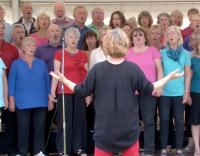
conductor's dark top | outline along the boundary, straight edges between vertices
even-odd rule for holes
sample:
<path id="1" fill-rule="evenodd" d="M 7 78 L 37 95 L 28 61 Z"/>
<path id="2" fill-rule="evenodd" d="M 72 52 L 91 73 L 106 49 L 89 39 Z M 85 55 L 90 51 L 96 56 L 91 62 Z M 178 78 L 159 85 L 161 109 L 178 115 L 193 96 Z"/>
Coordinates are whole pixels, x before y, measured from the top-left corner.
<path id="1" fill-rule="evenodd" d="M 116 65 L 112 64 L 107 61 L 105 61 L 96 64 L 91 70 L 88 75 L 85 81 L 82 85 L 75 85 L 75 92 L 84 95 L 84 96 L 89 95 L 92 93 L 94 94 L 94 105 L 96 114 L 95 119 L 95 131 L 94 135 L 95 145 L 99 148 L 107 151 L 116 152 L 120 152 L 124 150 L 133 144 L 138 140 L 139 136 L 139 123 L 138 106 L 138 102 L 135 93 L 136 89 L 139 93 L 146 94 L 152 94 L 153 89 L 153 85 L 145 78 L 144 73 L 140 70 L 138 66 L 130 62 L 125 61 L 120 64 Z"/>

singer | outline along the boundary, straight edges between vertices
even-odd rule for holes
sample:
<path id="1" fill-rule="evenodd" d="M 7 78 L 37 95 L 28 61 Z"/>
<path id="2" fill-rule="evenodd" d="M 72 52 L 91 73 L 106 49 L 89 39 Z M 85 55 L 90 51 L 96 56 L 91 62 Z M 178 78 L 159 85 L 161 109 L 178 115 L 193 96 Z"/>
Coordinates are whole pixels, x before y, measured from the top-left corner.
<path id="1" fill-rule="evenodd" d="M 80 155 L 86 152 L 86 139 L 87 135 L 86 128 L 85 103 L 84 97 L 76 94 L 72 91 L 65 85 L 64 90 L 66 121 L 66 142 L 67 154 L 70 156 L 74 154 Z M 88 58 L 87 53 L 76 48 L 80 37 L 80 31 L 76 28 L 72 27 L 67 29 L 64 36 L 65 38 L 65 42 L 66 46 L 64 50 L 64 59 L 62 57 L 62 50 L 56 52 L 54 59 L 54 71 L 61 71 L 62 64 L 62 60 L 64 60 L 64 72 L 63 74 L 70 79 L 70 80 L 79 84 L 82 83 L 86 76 L 87 72 L 88 62 Z M 63 141 L 62 108 L 62 91 L 61 86 L 55 78 L 53 78 L 52 81 L 51 96 L 53 100 L 56 96 L 56 92 L 58 95 L 57 100 L 56 121 L 58 133 L 57 132 L 56 143 L 57 149 L 61 156 L 63 153 Z M 58 84 L 58 90 L 57 88 Z M 57 89 L 57 93 L 56 90 Z"/>
<path id="2" fill-rule="evenodd" d="M 48 96 L 50 93 L 50 87 L 48 70 L 45 62 L 41 60 L 34 57 L 36 46 L 35 40 L 31 37 L 27 37 L 23 39 L 22 43 L 23 57 L 18 59 L 12 63 L 8 79 L 9 85 L 9 108 L 11 112 L 16 111 L 17 114 L 18 142 L 19 155 L 23 156 L 27 156 L 28 152 L 29 142 L 29 135 L 30 127 L 32 127 L 33 134 L 32 138 L 33 142 L 33 151 L 35 156 L 44 156 L 43 152 L 44 152 L 45 131 L 45 127 L 46 115 L 48 103 Z"/>
<path id="3" fill-rule="evenodd" d="M 89 95 L 94 92 L 94 104 L 96 116 L 95 119 L 94 138 L 95 144 L 95 156 L 112 156 L 113 152 L 122 152 L 123 156 L 139 156 L 139 126 L 138 103 L 136 95 L 134 94 L 136 90 L 140 93 L 152 95 L 150 94 L 155 93 L 165 85 L 169 80 L 177 78 L 183 75 L 183 73 L 179 74 L 178 75 L 178 71 L 174 71 L 164 78 L 154 83 L 153 84 L 146 79 L 144 74 L 137 65 L 133 63 L 125 61 L 124 57 L 127 53 L 127 49 L 129 46 L 129 40 L 124 32 L 120 29 L 113 29 L 108 32 L 104 38 L 103 44 L 103 48 L 104 52 L 108 54 L 107 60 L 96 64 L 90 71 L 86 79 L 82 85 L 77 85 L 58 72 L 56 73 L 51 73 L 52 76 L 63 83 L 76 93 L 82 95 Z"/>

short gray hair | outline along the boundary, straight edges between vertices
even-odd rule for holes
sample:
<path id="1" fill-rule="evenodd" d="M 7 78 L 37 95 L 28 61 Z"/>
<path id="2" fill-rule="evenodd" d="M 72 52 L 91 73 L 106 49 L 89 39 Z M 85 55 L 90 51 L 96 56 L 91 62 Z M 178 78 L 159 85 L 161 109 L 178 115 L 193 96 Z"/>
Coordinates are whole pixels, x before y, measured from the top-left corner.
<path id="1" fill-rule="evenodd" d="M 66 39 L 69 35 L 70 34 L 74 34 L 79 40 L 80 38 L 80 33 L 78 29 L 79 28 L 73 27 L 71 27 L 67 29 L 64 36 L 65 40 L 66 40 Z"/>
<path id="2" fill-rule="evenodd" d="M 12 28 L 12 34 L 13 34 L 16 28 L 22 28 L 25 32 L 25 29 L 23 25 L 19 23 L 17 23 L 13 25 Z"/>

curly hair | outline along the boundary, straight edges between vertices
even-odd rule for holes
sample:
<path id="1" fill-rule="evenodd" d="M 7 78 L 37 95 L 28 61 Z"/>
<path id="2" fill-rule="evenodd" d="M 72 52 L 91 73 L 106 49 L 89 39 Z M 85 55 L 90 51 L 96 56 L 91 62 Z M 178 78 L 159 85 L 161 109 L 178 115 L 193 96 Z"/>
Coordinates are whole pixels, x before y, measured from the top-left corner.
<path id="1" fill-rule="evenodd" d="M 103 45 L 103 50 L 106 54 L 112 56 L 110 57 L 119 58 L 124 57 L 126 55 L 128 47 L 129 47 L 129 40 L 127 36 L 123 30 L 118 28 L 117 29 L 109 30 L 104 38 Z"/>

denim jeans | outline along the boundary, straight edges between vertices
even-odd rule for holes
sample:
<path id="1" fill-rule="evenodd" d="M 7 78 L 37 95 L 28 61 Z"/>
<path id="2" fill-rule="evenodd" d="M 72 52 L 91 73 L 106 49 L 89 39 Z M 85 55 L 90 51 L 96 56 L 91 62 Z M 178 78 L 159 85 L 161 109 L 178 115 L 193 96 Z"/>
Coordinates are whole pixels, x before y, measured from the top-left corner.
<path id="1" fill-rule="evenodd" d="M 172 106 L 172 111 L 175 124 L 175 143 L 176 149 L 181 149 L 183 145 L 184 131 L 184 112 L 185 106 L 186 105 L 182 104 L 183 96 L 175 96 L 171 97 L 167 96 L 161 96 L 160 99 L 159 112 L 160 110 L 160 133 L 161 145 L 161 149 L 166 148 L 168 141 L 169 122 L 170 118 L 170 109 Z"/>
<path id="2" fill-rule="evenodd" d="M 142 120 L 144 124 L 144 148 L 146 152 L 154 152 L 155 144 L 155 116 L 156 104 L 157 98 L 153 96 L 149 96 L 139 95 L 138 98 L 140 110 L 142 118 Z"/>
<path id="3" fill-rule="evenodd" d="M 28 154 L 29 141 L 30 133 L 30 124 L 31 124 L 33 129 L 32 130 L 33 135 L 31 136 L 33 140 L 33 150 L 34 154 L 36 154 L 44 150 L 45 138 L 45 125 L 47 108 L 33 108 L 31 109 L 17 110 L 17 115 L 18 133 L 18 143 L 19 153 L 20 155 L 25 156 Z"/>

